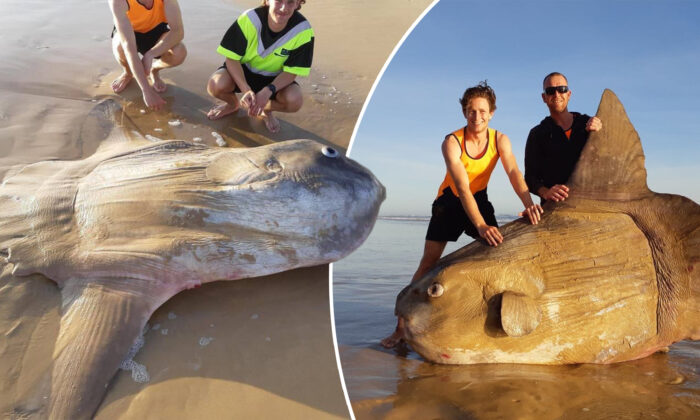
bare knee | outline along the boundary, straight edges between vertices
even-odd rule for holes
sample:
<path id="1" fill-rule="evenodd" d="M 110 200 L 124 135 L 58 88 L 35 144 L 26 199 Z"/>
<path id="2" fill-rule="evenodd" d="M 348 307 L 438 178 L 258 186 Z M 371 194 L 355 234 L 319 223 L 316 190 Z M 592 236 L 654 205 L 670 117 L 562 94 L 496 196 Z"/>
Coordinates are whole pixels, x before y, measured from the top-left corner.
<path id="1" fill-rule="evenodd" d="M 179 65 L 183 63 L 188 53 L 186 48 L 184 44 L 180 43 L 174 47 L 170 50 L 171 56 L 168 61 L 169 66 L 175 66 Z"/>
<path id="2" fill-rule="evenodd" d="M 216 97 L 219 93 L 220 92 L 216 79 L 216 75 L 214 75 L 208 80 L 207 87 L 207 92 L 212 96 Z"/>
<path id="3" fill-rule="evenodd" d="M 300 92 L 297 94 L 293 95 L 293 97 L 287 103 L 287 107 L 290 113 L 291 112 L 296 112 L 300 110 L 303 104 L 303 97 Z"/>
<path id="4" fill-rule="evenodd" d="M 279 94 L 277 99 L 284 107 L 283 111 L 292 113 L 300 110 L 303 104 L 303 96 L 300 89 L 298 85 L 292 84 L 286 88 Z"/>
<path id="5" fill-rule="evenodd" d="M 207 91 L 211 96 L 218 97 L 222 94 L 230 93 L 234 91 L 235 85 L 228 81 L 226 76 L 222 74 L 217 72 L 208 80 L 207 87 Z"/>

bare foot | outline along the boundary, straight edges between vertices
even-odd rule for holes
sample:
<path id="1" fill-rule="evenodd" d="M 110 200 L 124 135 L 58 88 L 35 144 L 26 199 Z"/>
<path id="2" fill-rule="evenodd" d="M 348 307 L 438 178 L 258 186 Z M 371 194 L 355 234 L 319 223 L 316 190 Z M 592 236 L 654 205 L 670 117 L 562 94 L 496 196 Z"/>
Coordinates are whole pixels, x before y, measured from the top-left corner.
<path id="1" fill-rule="evenodd" d="M 167 86 L 163 80 L 159 77 L 159 72 L 155 69 L 151 71 L 151 75 L 150 76 L 154 90 L 158 93 L 162 93 L 166 91 L 167 87 Z"/>
<path id="2" fill-rule="evenodd" d="M 399 344 L 403 339 L 403 335 L 401 331 L 397 328 L 391 335 L 381 340 L 380 344 L 384 347 L 388 349 L 393 348 Z"/>
<path id="3" fill-rule="evenodd" d="M 392 348 L 399 344 L 403 340 L 404 336 L 404 326 L 405 322 L 403 318 L 399 317 L 395 331 L 389 336 L 385 338 L 381 341 L 381 345 L 386 348 Z"/>
<path id="4" fill-rule="evenodd" d="M 280 124 L 278 119 L 271 114 L 273 113 L 269 112 L 269 113 L 264 112 L 260 115 L 263 120 L 267 128 L 270 132 L 275 133 L 279 132 L 280 128 Z"/>
<path id="5" fill-rule="evenodd" d="M 239 108 L 238 104 L 233 105 L 226 103 L 219 105 L 215 106 L 210 109 L 207 114 L 207 118 L 211 120 L 216 120 L 222 118 L 227 115 L 229 115 L 236 112 Z"/>
<path id="6" fill-rule="evenodd" d="M 124 72 L 112 82 L 111 86 L 114 92 L 115 93 L 119 93 L 123 91 L 133 79 L 133 77 L 130 73 Z"/>

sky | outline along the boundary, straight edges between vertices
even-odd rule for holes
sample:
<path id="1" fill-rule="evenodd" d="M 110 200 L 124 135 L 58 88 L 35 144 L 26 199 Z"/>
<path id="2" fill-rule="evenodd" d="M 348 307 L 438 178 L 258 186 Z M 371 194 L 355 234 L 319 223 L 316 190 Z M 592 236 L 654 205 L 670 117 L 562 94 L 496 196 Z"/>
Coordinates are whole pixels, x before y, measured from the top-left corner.
<path id="1" fill-rule="evenodd" d="M 566 74 L 572 94 L 568 110 L 594 115 L 604 88 L 615 92 L 640 136 L 646 159 L 648 185 L 653 191 L 680 194 L 700 202 L 700 66 L 700 1 L 595 0 L 590 1 L 499 1 L 440 0 L 415 26 L 388 64 L 369 98 L 351 143 L 350 156 L 371 170 L 387 188 L 387 196 L 379 215 L 412 215 L 427 216 L 446 170 L 440 147 L 445 135 L 467 124 L 458 101 L 466 88 L 486 79 L 497 94 L 497 109 L 489 126 L 509 135 L 519 168 L 523 173 L 525 141 L 530 130 L 549 114 L 541 96 L 543 76 L 553 71 Z M 499 162 L 488 186 L 489 197 L 499 215 L 516 215 L 522 207 Z"/>

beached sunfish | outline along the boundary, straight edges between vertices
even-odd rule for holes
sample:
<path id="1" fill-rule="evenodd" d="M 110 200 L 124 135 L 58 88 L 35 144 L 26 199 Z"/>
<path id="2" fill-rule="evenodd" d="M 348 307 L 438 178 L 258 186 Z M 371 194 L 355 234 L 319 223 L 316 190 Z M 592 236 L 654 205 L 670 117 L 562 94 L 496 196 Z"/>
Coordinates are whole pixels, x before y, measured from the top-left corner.
<path id="1" fill-rule="evenodd" d="M 490 247 L 482 241 L 474 242 L 440 260 L 436 267 L 400 293 L 397 299 L 396 313 L 405 320 L 405 339 L 416 352 L 429 361 L 450 364 L 497 363 L 565 364 L 578 363 L 610 363 L 642 358 L 677 341 L 700 338 L 700 205 L 682 196 L 654 193 L 647 188 L 644 157 L 638 135 L 614 93 L 608 90 L 603 93 L 597 115 L 604 123 L 603 130 L 591 134 L 569 183 L 569 197 L 565 202 L 548 204 L 541 222 L 537 226 L 518 220 L 502 227 L 504 242 L 497 247 Z"/>
<path id="2" fill-rule="evenodd" d="M 366 239 L 374 224 L 386 190 L 368 170 L 329 147 L 310 140 L 287 141 L 254 148 L 215 148 L 183 141 L 150 142 L 127 139 L 138 135 L 116 126 L 102 148 L 86 159 L 75 161 L 47 161 L 28 165 L 6 179 L 0 186 L 0 257 L 13 266 L 13 274 L 18 276 L 40 273 L 57 283 L 62 295 L 62 316 L 54 356 L 48 417 L 59 419 L 91 417 L 103 397 L 107 385 L 153 312 L 176 293 L 209 282 L 262 276 L 295 268 L 329 263 L 348 255 Z"/>

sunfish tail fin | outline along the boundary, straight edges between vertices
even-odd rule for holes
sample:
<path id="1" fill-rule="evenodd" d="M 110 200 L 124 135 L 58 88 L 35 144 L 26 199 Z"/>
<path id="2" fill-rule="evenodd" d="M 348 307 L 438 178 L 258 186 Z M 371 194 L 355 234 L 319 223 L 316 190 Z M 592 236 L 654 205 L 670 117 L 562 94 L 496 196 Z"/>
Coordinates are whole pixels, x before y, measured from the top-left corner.
<path id="1" fill-rule="evenodd" d="M 685 220 L 686 226 L 682 233 L 683 237 L 682 242 L 686 258 L 687 268 L 690 278 L 690 292 L 688 314 L 688 321 L 690 329 L 689 337 L 694 340 L 700 340 L 700 205 L 686 198 L 689 203 L 687 205 L 692 208 Z"/>
<path id="2" fill-rule="evenodd" d="M 130 291 L 120 290 L 110 283 L 93 282 L 89 283 L 79 282 L 66 285 L 62 291 L 63 303 L 63 314 L 61 319 L 59 335 L 54 350 L 54 364 L 51 381 L 51 394 L 49 402 L 49 418 L 73 419 L 92 418 L 104 396 L 108 384 L 118 369 L 120 364 L 139 335 L 154 309 L 152 304 L 145 296 Z"/>
<path id="3" fill-rule="evenodd" d="M 588 198 L 610 200 L 626 200 L 640 198 L 650 193 L 646 181 L 645 159 L 639 136 L 629 119 L 623 106 L 615 94 L 607 88 L 603 93 L 596 116 L 603 122 L 603 128 L 599 131 L 591 133 L 573 173 L 569 179 L 570 195 Z"/>

